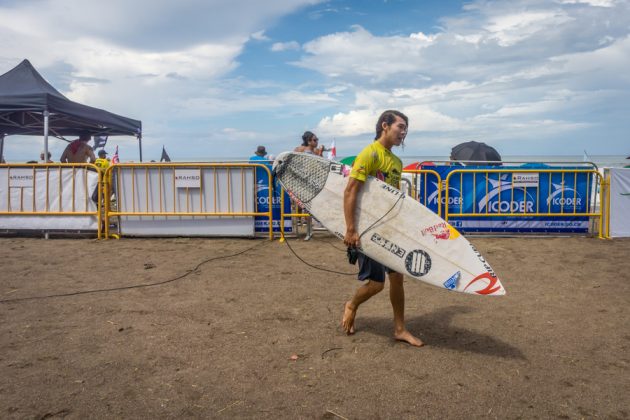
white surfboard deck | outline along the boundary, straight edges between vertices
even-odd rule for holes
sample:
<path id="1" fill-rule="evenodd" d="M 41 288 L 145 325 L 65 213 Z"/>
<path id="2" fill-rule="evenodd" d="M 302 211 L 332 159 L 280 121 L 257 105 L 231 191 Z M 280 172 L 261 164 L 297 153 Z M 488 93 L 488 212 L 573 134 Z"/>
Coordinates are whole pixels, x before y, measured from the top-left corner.
<path id="1" fill-rule="evenodd" d="M 358 196 L 356 215 L 357 230 L 361 235 L 361 252 L 385 265 L 393 270 L 435 286 L 459 292 L 481 295 L 505 295 L 505 290 L 492 268 L 475 248 L 454 228 L 426 207 L 397 189 L 373 177 L 369 177 Z M 278 156 L 274 164 L 274 170 L 279 181 L 291 196 L 302 204 L 325 228 L 343 240 L 346 229 L 343 207 L 343 197 L 348 178 L 350 167 L 312 155 L 293 152 L 284 152 Z"/>

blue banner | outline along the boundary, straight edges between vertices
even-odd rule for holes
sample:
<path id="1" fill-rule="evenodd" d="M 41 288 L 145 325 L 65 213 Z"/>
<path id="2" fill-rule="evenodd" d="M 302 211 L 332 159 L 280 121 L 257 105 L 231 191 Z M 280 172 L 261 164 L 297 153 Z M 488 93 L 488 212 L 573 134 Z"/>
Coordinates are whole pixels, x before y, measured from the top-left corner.
<path id="1" fill-rule="evenodd" d="M 267 173 L 262 169 L 256 169 L 256 212 L 265 212 L 269 211 L 269 189 Z M 281 208 L 281 198 L 280 193 L 281 189 L 280 185 L 276 181 L 272 194 L 272 211 L 273 219 L 272 223 L 274 232 L 280 232 Z M 269 228 L 269 218 L 264 216 L 255 216 L 255 232 L 268 232 Z M 285 191 L 284 198 L 284 213 L 291 213 L 291 201 L 289 196 Z M 284 224 L 284 233 L 292 233 L 292 218 L 286 218 Z"/>
<path id="2" fill-rule="evenodd" d="M 465 232 L 560 232 L 587 233 L 589 226 L 589 217 L 564 215 L 563 213 L 586 213 L 590 211 L 590 203 L 593 175 L 585 172 L 572 172 L 572 170 L 582 170 L 586 168 L 562 168 L 556 167 L 552 169 L 563 169 L 570 172 L 521 172 L 533 169 L 551 169 L 543 165 L 536 166 L 528 165 L 524 167 L 476 167 L 467 166 L 462 173 L 453 174 L 449 180 L 448 202 L 449 222 L 455 227 Z M 426 183 L 421 183 L 420 187 L 426 186 L 426 191 L 419 191 L 421 201 L 426 195 L 427 199 L 423 204 L 437 213 L 439 204 L 437 198 L 437 180 L 432 176 Z M 444 182 L 449 173 L 463 167 L 459 166 L 439 166 L 430 168 L 437 171 Z M 502 213 L 553 213 L 553 216 L 501 216 Z M 486 173 L 464 172 L 468 169 L 506 169 L 510 172 Z M 458 216 L 457 213 L 469 213 L 482 214 L 485 216 Z M 445 206 L 446 194 L 442 190 L 442 206 Z"/>

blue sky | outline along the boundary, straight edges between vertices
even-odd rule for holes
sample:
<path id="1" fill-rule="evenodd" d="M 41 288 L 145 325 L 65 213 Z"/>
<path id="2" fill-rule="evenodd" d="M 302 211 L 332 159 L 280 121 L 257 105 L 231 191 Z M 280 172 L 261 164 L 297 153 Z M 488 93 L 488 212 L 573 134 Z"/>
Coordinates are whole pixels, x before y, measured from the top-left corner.
<path id="1" fill-rule="evenodd" d="M 388 1 L 306 0 L 179 0 L 112 0 L 107 3 L 81 0 L 0 0 L 0 73 L 5 73 L 26 57 L 55 86 L 70 99 L 143 121 L 144 160 L 158 159 L 163 145 L 174 160 L 217 157 L 248 158 L 260 143 L 273 155 L 296 147 L 304 130 L 314 131 L 325 145 L 335 140 L 339 157 L 354 154 L 373 138 L 374 123 L 384 109 L 400 109 L 410 117 L 410 130 L 401 156 L 448 155 L 452 146 L 467 140 L 485 141 L 505 155 L 577 155 L 630 154 L 630 0 Z M 6 137 L 5 156 L 10 161 L 30 160 L 40 153 L 42 138 Z M 133 138 L 110 138 L 107 150 L 119 145 L 121 160 L 138 160 L 137 147 Z M 56 161 L 65 146 L 65 142 L 53 139 L 49 145 Z"/>

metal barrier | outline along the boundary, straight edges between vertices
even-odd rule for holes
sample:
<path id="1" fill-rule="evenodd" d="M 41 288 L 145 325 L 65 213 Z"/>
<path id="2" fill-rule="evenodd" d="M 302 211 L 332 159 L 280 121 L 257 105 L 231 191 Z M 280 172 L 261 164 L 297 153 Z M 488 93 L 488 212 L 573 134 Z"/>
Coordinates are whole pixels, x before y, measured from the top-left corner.
<path id="1" fill-rule="evenodd" d="M 403 174 L 411 174 L 411 185 L 408 194 L 425 206 L 435 212 L 441 217 L 443 213 L 442 208 L 443 203 L 442 199 L 443 185 L 441 177 L 438 172 L 432 170 L 420 169 L 408 170 L 403 170 Z M 434 196 L 428 196 L 428 184 L 434 177 L 437 188 L 437 194 Z"/>
<path id="2" fill-rule="evenodd" d="M 308 213 L 294 212 L 294 208 L 300 208 L 293 202 L 291 207 L 292 211 L 289 213 L 284 213 L 285 203 L 285 190 L 281 185 L 280 190 L 280 210 L 281 208 L 280 217 L 280 228 L 281 242 L 285 240 L 285 219 L 288 218 L 298 217 L 302 218 L 311 218 L 312 216 Z M 297 223 L 292 224 L 293 231 L 297 234 Z"/>
<path id="3" fill-rule="evenodd" d="M 594 169 L 526 169 L 516 168 L 514 169 L 455 169 L 448 174 L 445 181 L 445 190 L 446 202 L 449 202 L 450 183 L 453 178 L 459 176 L 459 196 L 460 200 L 459 211 L 451 212 L 448 205 L 443 205 L 444 219 L 448 221 L 450 217 L 495 217 L 499 216 L 522 217 L 548 217 L 552 216 L 599 217 L 599 225 L 598 234 L 601 239 L 606 237 L 603 228 L 605 206 L 601 205 L 604 197 L 605 184 L 600 173 Z M 528 191 L 535 190 L 536 208 L 530 208 L 514 200 L 514 188 L 511 188 L 511 196 L 509 200 L 502 200 L 501 195 L 501 182 L 498 183 L 498 196 L 497 211 L 490 211 L 489 197 L 483 207 L 484 211 L 478 211 L 474 204 L 477 203 L 477 175 L 481 174 L 485 179 L 485 189 L 487 193 L 490 174 L 516 174 L 549 174 L 548 186 L 547 191 L 551 191 L 552 174 L 560 174 L 562 187 L 560 194 L 560 210 L 540 212 L 541 198 L 550 199 L 551 196 L 541 197 L 541 188 L 537 186 L 530 186 Z M 586 211 L 578 211 L 578 207 L 581 203 L 577 196 L 577 181 L 579 173 L 586 175 L 587 193 L 593 188 L 595 192 L 593 201 L 590 195 L 586 197 Z M 472 205 L 473 212 L 464 212 L 463 197 L 471 194 L 465 194 L 463 176 L 472 174 L 473 178 Z M 573 193 L 565 196 L 564 184 L 573 184 Z M 528 190 L 527 182 L 521 188 L 526 197 Z"/>
<path id="4" fill-rule="evenodd" d="M 272 212 L 271 205 L 268 212 L 257 212 L 255 182 L 245 181 L 251 177 L 255 181 L 256 171 L 264 170 L 271 185 L 272 175 L 267 165 L 251 163 L 164 163 L 132 164 L 126 163 L 109 166 L 105 174 L 106 181 L 104 190 L 105 206 L 105 238 L 110 237 L 110 227 L 111 219 L 126 216 L 159 216 L 163 217 L 180 216 L 229 217 L 250 217 L 263 216 L 269 218 L 269 239 L 273 239 Z M 227 182 L 223 183 L 218 182 L 219 172 L 225 177 Z M 190 187 L 185 184 L 190 181 L 198 183 Z M 270 187 L 268 199 L 271 204 L 272 190 Z M 251 197 L 245 191 L 251 189 Z M 129 187 L 130 191 L 122 190 Z M 114 196 L 116 201 L 112 202 Z"/>
<path id="5" fill-rule="evenodd" d="M 36 229 L 45 231 L 54 230 L 88 230 L 91 225 L 97 232 L 97 237 L 101 236 L 101 202 L 97 198 L 101 196 L 102 173 L 94 164 L 84 164 L 41 163 L 43 164 L 0 164 L 0 217 L 4 216 L 30 218 L 28 224 L 17 223 L 15 229 L 20 230 Z M 58 222 L 57 216 L 65 218 L 66 222 Z M 70 222 L 70 217 L 75 217 L 74 222 Z M 90 216 L 95 219 L 89 221 Z"/>

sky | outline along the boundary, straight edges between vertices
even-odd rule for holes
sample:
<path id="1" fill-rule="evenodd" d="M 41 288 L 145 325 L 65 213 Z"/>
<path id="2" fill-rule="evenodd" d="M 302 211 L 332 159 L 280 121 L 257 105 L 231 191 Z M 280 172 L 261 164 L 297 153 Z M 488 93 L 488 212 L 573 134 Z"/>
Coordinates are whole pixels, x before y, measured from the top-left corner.
<path id="1" fill-rule="evenodd" d="M 123 0 L 0 0 L 0 73 L 6 72 L 27 58 L 47 80 L 69 99 L 143 121 L 143 160 L 159 159 L 163 145 L 173 160 L 246 159 L 262 144 L 273 156 L 299 145 L 304 130 L 314 131 L 326 147 L 334 140 L 339 157 L 354 155 L 373 139 L 377 117 L 386 109 L 397 109 L 409 116 L 410 122 L 404 149 L 394 150 L 399 156 L 447 156 L 454 145 L 470 140 L 482 141 L 496 148 L 503 155 L 630 155 L 630 0 L 512 0 L 508 1 L 400 0 Z M 5 156 L 8 161 L 36 160 L 43 143 L 42 137 L 9 136 L 5 140 Z M 133 137 L 110 137 L 106 149 L 111 153 L 117 145 L 121 161 L 138 160 L 138 144 Z M 53 138 L 48 146 L 57 161 L 67 143 Z"/>

